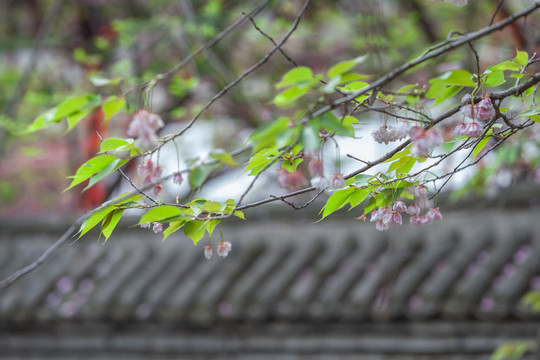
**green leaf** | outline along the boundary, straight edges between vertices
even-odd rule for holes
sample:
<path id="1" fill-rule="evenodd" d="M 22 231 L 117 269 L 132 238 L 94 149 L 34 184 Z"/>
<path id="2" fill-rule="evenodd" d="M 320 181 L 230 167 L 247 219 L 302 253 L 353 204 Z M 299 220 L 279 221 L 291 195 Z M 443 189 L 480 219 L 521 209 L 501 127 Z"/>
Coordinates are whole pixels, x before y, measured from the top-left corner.
<path id="1" fill-rule="evenodd" d="M 244 220 L 246 220 L 245 217 L 244 213 L 242 211 L 236 210 L 238 211 L 235 211 L 233 215 Z"/>
<path id="2" fill-rule="evenodd" d="M 486 135 L 475 147 L 473 151 L 473 157 L 476 157 L 485 147 L 491 138 L 491 135 Z"/>
<path id="3" fill-rule="evenodd" d="M 487 68 L 496 71 L 503 71 L 507 70 L 514 71 L 520 71 L 520 68 L 514 62 L 508 61 L 504 61 L 500 63 L 489 67 Z"/>
<path id="4" fill-rule="evenodd" d="M 454 70 L 452 71 L 446 72 L 439 76 L 437 80 L 444 82 L 445 85 L 455 85 L 460 86 L 475 87 L 476 83 L 472 80 L 474 75 L 468 71 L 464 70 Z M 430 82 L 434 80 L 430 80 Z"/>
<path id="5" fill-rule="evenodd" d="M 101 153 L 112 151 L 119 150 L 133 149 L 134 147 L 133 142 L 135 141 L 133 139 L 111 138 L 107 138 L 101 143 L 100 152 Z"/>
<path id="6" fill-rule="evenodd" d="M 369 181 L 375 177 L 373 175 L 363 174 L 359 174 L 354 177 L 354 183 L 356 187 L 363 187 L 369 185 Z"/>
<path id="7" fill-rule="evenodd" d="M 125 99 L 121 97 L 112 96 L 106 99 L 102 106 L 102 107 L 104 114 L 104 121 L 108 121 L 111 117 L 119 112 L 125 107 L 126 103 Z"/>
<path id="8" fill-rule="evenodd" d="M 122 166 L 129 161 L 127 160 L 116 159 L 96 174 L 90 178 L 88 185 L 82 190 L 85 191 L 107 176 L 114 171 Z"/>
<path id="9" fill-rule="evenodd" d="M 254 176 L 258 175 L 267 165 L 274 161 L 276 161 L 279 153 L 277 150 L 271 149 L 264 149 L 254 154 L 251 160 L 246 168 L 244 172 L 251 170 L 249 175 Z"/>
<path id="10" fill-rule="evenodd" d="M 355 81 L 339 88 L 342 91 L 346 93 L 354 93 L 361 90 L 369 85 L 368 83 L 361 81 Z"/>
<path id="11" fill-rule="evenodd" d="M 349 210 L 349 211 L 357 206 L 365 200 L 369 195 L 371 191 L 371 189 L 367 188 L 365 189 L 359 189 L 354 191 L 349 198 L 349 202 L 351 206 Z"/>
<path id="12" fill-rule="evenodd" d="M 293 172 L 297 170 L 298 165 L 304 160 L 300 158 L 297 159 L 292 160 L 294 161 L 285 160 L 281 162 L 281 167 L 289 172 Z"/>
<path id="13" fill-rule="evenodd" d="M 516 56 L 514 60 L 515 63 L 521 66 L 526 66 L 528 63 L 529 57 L 527 53 L 526 52 L 517 50 L 517 52 Z"/>
<path id="14" fill-rule="evenodd" d="M 284 106 L 290 104 L 310 91 L 310 87 L 303 87 L 301 88 L 297 86 L 293 86 L 283 91 L 275 96 L 273 100 L 275 105 L 280 106 Z"/>
<path id="15" fill-rule="evenodd" d="M 416 84 L 412 84 L 406 85 L 400 88 L 397 92 L 400 93 L 404 93 L 408 92 L 408 91 L 413 89 L 418 86 L 417 82 Z"/>
<path id="16" fill-rule="evenodd" d="M 312 119 L 311 122 L 318 130 L 323 129 L 334 134 L 339 135 L 345 136 L 354 137 L 354 129 L 350 122 L 352 122 L 351 117 L 348 117 L 346 121 L 342 122 L 335 114 L 331 112 L 327 112 L 319 117 Z"/>
<path id="17" fill-rule="evenodd" d="M 216 226 L 221 223 L 221 220 L 219 220 L 215 219 L 217 220 L 212 220 L 208 221 L 208 222 L 206 226 L 206 231 L 208 232 L 209 236 L 210 239 Z"/>
<path id="18" fill-rule="evenodd" d="M 290 120 L 288 117 L 281 117 L 258 129 L 250 135 L 250 139 L 255 145 L 255 151 L 268 147 L 273 147 L 276 142 L 275 139 L 278 135 L 289 129 L 288 125 Z"/>
<path id="19" fill-rule="evenodd" d="M 184 231 L 185 235 L 191 239 L 195 245 L 204 237 L 206 229 L 206 226 L 209 221 L 204 221 L 200 222 L 196 221 L 189 221 L 185 224 L 184 229 Z"/>
<path id="20" fill-rule="evenodd" d="M 33 122 L 25 131 L 27 133 L 38 131 L 54 123 L 57 123 L 68 117 L 72 117 L 70 124 L 70 128 L 74 126 L 77 122 L 90 112 L 101 104 L 101 98 L 96 95 L 90 94 L 86 95 L 71 97 L 65 100 L 56 107 L 50 109 L 38 117 Z"/>
<path id="21" fill-rule="evenodd" d="M 170 224 L 168 228 L 163 231 L 163 240 L 164 240 L 169 236 L 184 226 L 184 224 L 188 221 L 189 217 L 185 216 L 187 217 L 177 220 L 170 222 Z"/>
<path id="22" fill-rule="evenodd" d="M 217 202 L 208 201 L 203 204 L 202 208 L 209 213 L 217 213 L 221 211 L 222 207 L 222 205 L 221 204 Z"/>
<path id="23" fill-rule="evenodd" d="M 317 131 L 315 130 L 313 126 L 307 126 L 302 129 L 302 131 L 300 141 L 300 142 L 305 149 L 310 150 L 317 150 L 320 144 L 320 138 Z"/>
<path id="24" fill-rule="evenodd" d="M 116 165 L 120 164 L 116 161 L 120 160 L 114 156 L 106 154 L 102 154 L 90 159 L 79 168 L 74 176 L 71 176 L 73 179 L 70 185 L 63 191 L 66 191 L 71 188 L 83 182 L 96 174 L 100 173 L 102 170 L 107 169 L 110 173 L 110 171 L 114 171 L 114 167 L 112 170 L 109 167 L 114 161 Z"/>
<path id="25" fill-rule="evenodd" d="M 189 178 L 189 183 L 192 189 L 198 189 L 202 187 L 207 178 L 210 174 L 212 170 L 210 167 L 206 166 L 199 166 L 194 168 L 190 171 Z"/>
<path id="26" fill-rule="evenodd" d="M 138 223 L 139 225 L 144 223 L 151 222 L 149 223 L 155 222 L 159 222 L 163 223 L 170 219 L 180 216 L 182 213 L 181 209 L 177 207 L 169 205 L 161 205 L 163 206 L 156 207 L 149 210 L 148 212 L 141 216 L 140 220 Z"/>
<path id="27" fill-rule="evenodd" d="M 105 219 L 103 221 L 101 230 L 103 235 L 105 236 L 105 241 L 103 242 L 106 242 L 112 233 L 114 229 L 118 223 L 124 211 L 123 209 L 121 210 L 115 210 L 109 213 Z"/>
<path id="28" fill-rule="evenodd" d="M 337 76 L 345 73 L 349 71 L 355 67 L 357 65 L 363 62 L 367 59 L 368 55 L 363 55 L 351 60 L 348 60 L 340 62 L 331 67 L 327 72 L 328 78 L 333 78 Z"/>
<path id="29" fill-rule="evenodd" d="M 487 87 L 496 87 L 501 85 L 505 83 L 506 82 L 503 71 L 493 71 L 495 72 L 491 72 L 487 73 L 487 76 L 483 84 Z"/>
<path id="30" fill-rule="evenodd" d="M 344 189 L 335 191 L 328 199 L 325 205 L 321 211 L 323 214 L 321 220 L 338 210 L 344 206 L 349 202 L 349 198 L 355 191 L 354 187 L 349 187 Z"/>
<path id="31" fill-rule="evenodd" d="M 217 160 L 222 163 L 230 166 L 235 167 L 239 166 L 239 165 L 232 156 L 228 153 L 221 149 L 216 149 L 216 150 L 211 153 L 210 152 L 210 157 Z"/>
<path id="32" fill-rule="evenodd" d="M 281 80 L 276 86 L 278 89 L 283 88 L 288 86 L 300 84 L 312 81 L 314 76 L 312 71 L 309 67 L 305 67 L 301 66 L 302 67 L 297 67 L 289 71 L 283 76 Z"/>
<path id="33" fill-rule="evenodd" d="M 115 210 L 115 206 L 112 205 L 107 207 L 92 215 L 86 220 L 84 222 L 81 226 L 79 230 L 79 238 L 81 237 L 93 228 L 107 216 L 107 215 Z"/>

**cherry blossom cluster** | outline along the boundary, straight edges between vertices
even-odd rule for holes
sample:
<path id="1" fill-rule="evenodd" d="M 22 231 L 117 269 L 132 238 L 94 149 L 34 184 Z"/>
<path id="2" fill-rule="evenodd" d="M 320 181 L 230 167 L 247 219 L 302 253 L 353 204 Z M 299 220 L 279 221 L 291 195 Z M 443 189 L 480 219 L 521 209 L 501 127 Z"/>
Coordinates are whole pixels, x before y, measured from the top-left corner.
<path id="1" fill-rule="evenodd" d="M 409 123 L 405 122 L 401 122 L 396 126 L 394 127 L 386 125 L 382 126 L 376 130 L 374 130 L 371 134 L 373 138 L 376 142 L 381 143 L 387 144 L 391 142 L 403 139 L 410 135 L 411 127 Z"/>
<path id="2" fill-rule="evenodd" d="M 156 114 L 150 113 L 145 110 L 139 110 L 131 121 L 127 131 L 128 136 L 136 139 L 135 144 L 139 147 L 145 150 L 149 150 L 155 148 L 158 144 L 158 138 L 156 134 L 157 131 L 164 127 L 164 121 Z"/>
<path id="3" fill-rule="evenodd" d="M 492 103 L 490 98 L 487 96 L 477 103 L 473 104 L 470 103 L 472 98 L 471 95 L 467 94 L 462 99 L 462 104 L 467 104 L 461 107 L 460 112 L 465 116 L 474 120 L 484 121 L 489 120 L 495 116 L 495 110 Z"/>
<path id="4" fill-rule="evenodd" d="M 231 251 L 232 245 L 229 241 L 221 241 L 218 245 L 217 249 L 217 253 L 219 257 L 227 257 L 229 252 Z M 213 254 L 213 250 L 211 245 L 209 244 L 208 244 L 204 246 L 204 254 L 205 258 L 209 260 L 211 258 Z"/>
<path id="5" fill-rule="evenodd" d="M 143 180 L 143 184 L 148 184 L 152 183 L 156 181 L 161 177 L 162 171 L 162 166 L 154 164 L 151 159 L 147 159 L 142 161 L 137 168 L 137 173 Z M 158 196 L 162 192 L 163 188 L 162 184 L 157 183 L 154 187 L 153 191 L 155 196 Z"/>
<path id="6" fill-rule="evenodd" d="M 439 208 L 430 208 L 424 215 L 420 215 L 422 210 L 420 206 L 417 205 L 417 202 L 426 200 L 428 193 L 426 186 L 420 185 L 414 188 L 415 201 L 407 207 L 403 201 L 399 200 L 395 201 L 392 205 L 379 208 L 372 211 L 370 221 L 372 222 L 376 222 L 376 229 L 380 231 L 388 230 L 391 225 L 402 225 L 403 219 L 402 214 L 406 214 L 410 215 L 410 223 L 415 226 L 426 225 L 431 223 L 436 220 L 441 220 L 442 218 Z"/>
<path id="7" fill-rule="evenodd" d="M 474 120 L 485 121 L 491 119 L 496 113 L 490 98 L 486 97 L 476 104 L 471 104 L 471 95 L 467 94 L 462 99 L 462 104 L 467 104 L 461 107 L 460 111 L 465 117 L 473 119 L 469 124 L 464 121 L 457 125 L 454 131 L 457 136 L 480 137 L 484 131 L 483 127 Z"/>

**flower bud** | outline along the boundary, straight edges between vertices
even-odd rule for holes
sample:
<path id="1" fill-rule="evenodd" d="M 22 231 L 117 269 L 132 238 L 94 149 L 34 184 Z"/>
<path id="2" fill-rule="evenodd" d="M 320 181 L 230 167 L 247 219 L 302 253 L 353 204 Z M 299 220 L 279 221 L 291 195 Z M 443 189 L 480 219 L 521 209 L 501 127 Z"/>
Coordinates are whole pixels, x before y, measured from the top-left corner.
<path id="1" fill-rule="evenodd" d="M 158 233 L 162 232 L 163 228 L 163 225 L 159 222 L 153 222 L 153 229 L 154 233 Z"/>

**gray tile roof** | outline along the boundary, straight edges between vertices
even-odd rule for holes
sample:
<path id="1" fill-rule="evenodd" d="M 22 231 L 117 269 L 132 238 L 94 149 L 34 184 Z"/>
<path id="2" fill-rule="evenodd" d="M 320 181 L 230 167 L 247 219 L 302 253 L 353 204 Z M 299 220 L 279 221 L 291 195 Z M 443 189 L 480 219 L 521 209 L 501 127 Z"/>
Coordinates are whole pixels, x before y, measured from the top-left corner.
<path id="1" fill-rule="evenodd" d="M 0 324 L 7 326 L 30 323 L 69 322 L 153 322 L 202 326 L 224 323 L 265 323 L 272 322 L 315 323 L 320 322 L 367 323 L 435 320 L 468 321 L 539 319 L 538 315 L 520 303 L 521 296 L 529 290 L 540 286 L 540 212 L 534 211 L 506 212 L 458 212 L 445 215 L 445 220 L 422 228 L 398 227 L 383 233 L 376 231 L 373 225 L 351 220 L 341 221 L 339 215 L 315 225 L 307 221 L 255 221 L 224 226 L 224 235 L 234 246 L 227 258 L 204 259 L 202 249 L 205 239 L 196 248 L 184 236 L 173 236 L 162 243 L 159 236 L 149 231 L 130 229 L 119 231 L 103 246 L 90 236 L 63 248 L 43 266 L 0 293 Z M 0 231 L 0 276 L 4 277 L 37 256 L 58 235 L 53 231 L 33 232 L 11 226 Z"/>

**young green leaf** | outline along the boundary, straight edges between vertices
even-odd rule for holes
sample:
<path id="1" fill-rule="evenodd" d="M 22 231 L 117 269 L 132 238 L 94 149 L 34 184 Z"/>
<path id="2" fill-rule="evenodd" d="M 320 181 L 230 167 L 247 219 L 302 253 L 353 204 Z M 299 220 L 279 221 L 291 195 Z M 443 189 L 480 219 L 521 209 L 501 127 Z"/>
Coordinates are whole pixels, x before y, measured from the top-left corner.
<path id="1" fill-rule="evenodd" d="M 191 239 L 195 245 L 204 237 L 206 229 L 206 227 L 209 221 L 201 221 L 203 222 L 195 221 L 189 221 L 185 224 L 184 229 L 184 231 L 185 235 Z"/>
<path id="2" fill-rule="evenodd" d="M 348 60 L 340 62 L 331 67 L 327 72 L 328 78 L 333 78 L 337 76 L 345 73 L 349 71 L 355 67 L 357 65 L 363 62 L 367 59 L 368 55 L 363 55 L 351 60 Z"/>
<path id="3" fill-rule="evenodd" d="M 217 160 L 222 163 L 230 166 L 235 167 L 239 166 L 239 165 L 232 156 L 228 153 L 221 149 L 217 149 L 210 153 L 210 157 Z"/>
<path id="4" fill-rule="evenodd" d="M 181 209 L 177 207 L 169 205 L 161 205 L 163 206 L 156 207 L 151 209 L 140 218 L 139 225 L 144 223 L 151 222 L 165 222 L 170 219 L 183 215 Z"/>
<path id="5" fill-rule="evenodd" d="M 104 121 L 108 121 L 111 117 L 119 112 L 125 107 L 126 103 L 125 99 L 121 97 L 111 96 L 105 100 L 102 106 L 102 109 L 104 113 Z"/>
<path id="6" fill-rule="evenodd" d="M 486 135 L 475 147 L 473 151 L 473 157 L 477 157 L 479 153 L 483 150 L 488 143 L 491 138 L 491 136 L 490 135 Z"/>
<path id="7" fill-rule="evenodd" d="M 321 211 L 323 214 L 321 220 L 338 210 L 344 206 L 349 202 L 349 198 L 355 191 L 354 187 L 349 187 L 344 189 L 336 191 L 329 197 L 325 205 Z"/>
<path id="8" fill-rule="evenodd" d="M 103 242 L 106 242 L 112 233 L 114 229 L 117 225 L 124 211 L 123 209 L 118 209 L 109 213 L 103 221 L 101 230 L 103 235 L 105 236 L 105 241 Z"/>
<path id="9" fill-rule="evenodd" d="M 312 70 L 308 67 L 300 66 L 302 67 L 297 67 L 289 71 L 283 76 L 281 80 L 276 86 L 278 89 L 283 88 L 288 86 L 300 84 L 312 81 L 314 76 Z"/>
<path id="10" fill-rule="evenodd" d="M 63 191 L 66 191 L 71 188 L 83 182 L 93 176 L 101 172 L 106 168 L 109 173 L 114 170 L 121 165 L 118 161 L 120 160 L 114 156 L 106 154 L 102 154 L 104 155 L 99 155 L 89 160 L 85 163 L 78 169 L 75 175 L 68 177 L 73 179 L 70 185 Z M 113 162 L 114 166 L 110 167 Z"/>
<path id="11" fill-rule="evenodd" d="M 192 169 L 189 175 L 189 183 L 192 189 L 198 189 L 202 187 L 207 178 L 210 174 L 212 170 L 210 167 L 206 166 L 199 166 Z"/>

